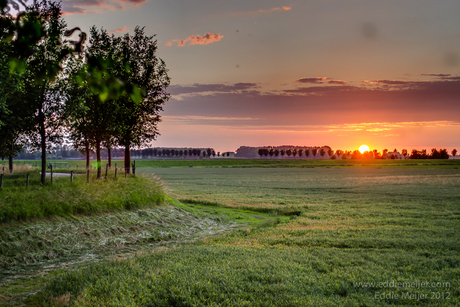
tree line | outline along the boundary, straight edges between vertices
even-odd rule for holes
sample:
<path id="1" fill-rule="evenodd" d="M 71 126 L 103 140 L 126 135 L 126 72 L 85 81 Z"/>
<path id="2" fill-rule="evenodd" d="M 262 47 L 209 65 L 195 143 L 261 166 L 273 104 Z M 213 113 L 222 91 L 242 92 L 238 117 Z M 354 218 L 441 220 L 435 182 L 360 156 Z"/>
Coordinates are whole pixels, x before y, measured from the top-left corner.
<path id="1" fill-rule="evenodd" d="M 343 159 L 398 159 L 399 152 L 395 149 L 391 152 L 387 149 L 385 149 L 381 152 L 375 149 L 371 151 L 367 151 L 362 153 L 358 150 L 350 151 L 334 150 L 326 150 L 322 148 L 304 149 L 299 149 L 295 148 L 284 150 L 285 149 L 263 148 L 259 148 L 257 151 L 260 157 L 286 157 L 290 158 L 292 156 L 293 158 L 297 157 L 301 158 L 305 155 L 305 158 L 312 157 L 319 157 L 323 158 L 327 154 L 329 158 L 334 159 L 342 158 Z M 406 149 L 402 149 L 400 155 L 406 159 L 449 159 L 449 154 L 447 149 L 439 149 L 433 148 L 428 155 L 426 149 L 421 150 L 413 149 L 410 155 Z M 452 149 L 451 154 L 454 158 L 457 153 L 457 149 Z"/>
<path id="2" fill-rule="evenodd" d="M 163 106 L 170 96 L 166 89 L 170 81 L 164 61 L 156 56 L 157 44 L 153 36 L 145 35 L 144 28 L 136 27 L 133 35 L 126 34 L 118 38 L 94 26 L 90 29 L 88 46 L 82 48 L 87 35 L 78 28 L 68 30 L 63 18 L 60 2 L 42 0 L 26 6 L 17 16 L 10 15 L 8 2 L 0 2 L 1 13 L 0 18 L 0 85 L 0 158 L 8 158 L 11 171 L 13 158 L 26 145 L 33 150 L 41 152 L 41 183 L 45 183 L 47 152 L 56 144 L 61 144 L 65 138 L 70 138 L 75 148 L 86 155 L 88 168 L 90 152 L 95 152 L 98 166 L 97 177 L 101 179 L 101 148 L 107 148 L 109 162 L 111 166 L 111 149 L 120 146 L 124 147 L 124 170 L 129 173 L 130 165 L 130 147 L 140 146 L 153 140 L 159 135 L 157 126 Z M 79 32 L 79 41 L 71 41 L 66 38 Z"/>

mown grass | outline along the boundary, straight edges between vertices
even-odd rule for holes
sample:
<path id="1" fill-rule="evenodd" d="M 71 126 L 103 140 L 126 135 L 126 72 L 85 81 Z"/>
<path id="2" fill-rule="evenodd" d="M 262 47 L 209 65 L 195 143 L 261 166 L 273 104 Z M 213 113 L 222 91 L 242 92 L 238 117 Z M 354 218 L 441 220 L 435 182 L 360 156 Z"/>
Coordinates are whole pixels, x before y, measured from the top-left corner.
<path id="1" fill-rule="evenodd" d="M 158 169 L 149 170 L 162 178 L 170 194 L 187 202 L 191 210 L 206 210 L 220 212 L 245 207 L 254 211 L 266 209 L 268 215 L 275 217 L 276 208 L 286 206 L 300 211 L 300 215 L 269 227 L 247 227 L 219 237 L 210 237 L 193 244 L 135 257 L 104 262 L 60 275 L 40 294 L 30 298 L 30 303 L 45 301 L 49 305 L 91 306 L 95 305 L 118 306 L 407 306 L 460 306 L 460 241 L 458 234 L 460 227 L 460 171 L 445 169 L 282 169 Z"/>
<path id="2" fill-rule="evenodd" d="M 31 175 L 31 185 L 26 189 L 24 174 L 17 177 L 6 182 L 0 193 L 0 223 L 9 223 L 19 221 L 26 221 L 57 216 L 68 216 L 82 214 L 92 214 L 109 211 L 124 210 L 129 210 L 137 208 L 158 206 L 164 204 L 166 196 L 159 182 L 150 175 L 150 178 L 138 176 L 134 177 L 103 180 L 92 179 L 88 182 L 80 176 L 76 176 L 72 184 L 69 178 L 55 178 L 52 185 L 41 186 L 37 181 L 39 174 Z"/>

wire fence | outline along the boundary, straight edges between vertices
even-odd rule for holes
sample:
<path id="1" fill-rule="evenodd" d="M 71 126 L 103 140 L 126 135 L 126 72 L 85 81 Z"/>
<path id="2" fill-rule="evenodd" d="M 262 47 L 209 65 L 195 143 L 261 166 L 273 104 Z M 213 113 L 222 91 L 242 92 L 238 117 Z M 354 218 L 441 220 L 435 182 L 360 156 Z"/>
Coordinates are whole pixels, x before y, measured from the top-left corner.
<path id="1" fill-rule="evenodd" d="M 86 181 L 89 182 L 92 178 L 99 179 L 104 179 L 106 180 L 112 178 L 115 180 L 120 176 L 128 177 L 129 176 L 136 176 L 136 169 L 135 162 L 134 160 L 130 168 L 119 168 L 116 163 L 113 169 L 106 163 L 104 176 L 102 176 L 102 167 L 100 172 L 97 167 L 88 167 L 85 172 L 79 171 L 77 165 L 76 170 L 68 171 L 69 167 L 67 162 L 52 162 L 47 165 L 48 172 L 46 174 L 46 178 L 50 178 L 44 182 L 47 184 L 53 184 L 53 179 L 57 177 L 69 177 L 69 182 L 72 184 L 76 175 L 86 175 Z M 31 175 L 37 181 L 41 173 L 32 172 L 33 170 L 33 166 L 31 162 L 30 163 L 16 164 L 16 170 L 10 173 L 9 168 L 2 165 L 0 176 L 0 189 L 3 189 L 5 183 L 9 181 L 12 182 L 11 186 L 22 186 L 21 181 L 28 188 L 31 184 Z M 26 169 L 19 166 L 27 166 L 30 167 Z M 41 180 L 38 184 L 42 185 Z M 61 171 L 66 170 L 66 173 Z"/>

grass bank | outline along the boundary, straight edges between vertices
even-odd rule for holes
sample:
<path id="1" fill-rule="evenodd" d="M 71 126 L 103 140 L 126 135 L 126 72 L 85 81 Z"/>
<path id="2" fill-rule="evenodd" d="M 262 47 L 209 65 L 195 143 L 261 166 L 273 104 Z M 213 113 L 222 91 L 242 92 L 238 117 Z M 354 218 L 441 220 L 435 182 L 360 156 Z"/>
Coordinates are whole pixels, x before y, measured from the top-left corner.
<path id="1" fill-rule="evenodd" d="M 86 179 L 76 175 L 72 184 L 69 178 L 55 178 L 53 184 L 44 186 L 33 184 L 26 189 L 25 185 L 24 174 L 17 174 L 15 178 L 8 182 L 0 192 L 0 223 L 10 223 L 20 221 L 30 221 L 35 219 L 86 214 L 93 214 L 110 211 L 129 210 L 137 208 L 158 206 L 164 204 L 166 196 L 160 183 L 152 177 L 143 177 L 139 176 L 106 180 L 91 180 L 86 183 Z M 35 182 L 37 175 L 35 173 L 31 180 Z"/>

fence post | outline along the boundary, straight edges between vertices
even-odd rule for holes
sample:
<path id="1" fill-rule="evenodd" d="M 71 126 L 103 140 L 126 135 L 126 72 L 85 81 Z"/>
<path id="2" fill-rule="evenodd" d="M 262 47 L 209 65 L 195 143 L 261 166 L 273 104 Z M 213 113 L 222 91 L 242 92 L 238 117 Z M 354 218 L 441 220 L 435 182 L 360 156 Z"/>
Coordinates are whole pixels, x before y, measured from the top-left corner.
<path id="1" fill-rule="evenodd" d="M 73 171 L 71 171 L 70 174 L 70 180 L 72 184 L 73 182 Z"/>
<path id="2" fill-rule="evenodd" d="M 115 166 L 115 179 L 117 179 L 117 168 Z"/>
<path id="3" fill-rule="evenodd" d="M 29 173 L 27 173 L 27 175 L 26 186 L 29 187 Z"/>
<path id="4" fill-rule="evenodd" d="M 52 164 L 50 164 L 50 168 L 51 176 L 50 175 L 51 181 L 51 185 L 53 182 L 53 168 Z"/>
<path id="5" fill-rule="evenodd" d="M 132 166 L 132 171 L 134 177 L 135 175 L 135 161 L 134 159 Z"/>
<path id="6" fill-rule="evenodd" d="M 89 182 L 90 172 L 89 168 L 87 171 L 87 182 Z"/>

